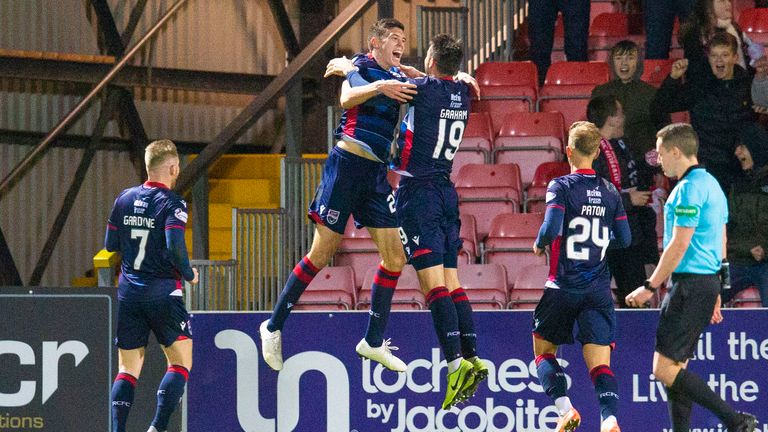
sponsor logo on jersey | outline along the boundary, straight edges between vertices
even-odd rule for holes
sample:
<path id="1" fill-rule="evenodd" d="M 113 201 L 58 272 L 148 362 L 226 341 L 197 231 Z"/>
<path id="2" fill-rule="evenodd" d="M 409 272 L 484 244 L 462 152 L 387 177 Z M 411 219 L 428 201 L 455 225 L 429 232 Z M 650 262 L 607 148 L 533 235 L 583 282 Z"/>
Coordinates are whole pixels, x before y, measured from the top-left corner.
<path id="1" fill-rule="evenodd" d="M 175 217 L 185 223 L 187 222 L 188 218 L 188 214 L 180 208 L 176 208 L 174 212 Z"/>
<path id="2" fill-rule="evenodd" d="M 417 245 L 419 245 L 420 236 L 416 235 L 418 236 L 413 236 L 412 238 L 413 242 Z"/>
<path id="3" fill-rule="evenodd" d="M 556 195 L 555 193 L 551 192 L 547 192 L 545 198 L 546 202 L 550 202 L 551 200 L 555 199 Z"/>
<path id="4" fill-rule="evenodd" d="M 328 211 L 327 218 L 327 222 L 332 225 L 337 223 L 340 214 L 338 210 L 329 209 Z"/>
<path id="5" fill-rule="evenodd" d="M 674 209 L 675 216 L 684 217 L 696 217 L 699 213 L 699 209 L 694 206 L 688 206 L 678 205 Z"/>

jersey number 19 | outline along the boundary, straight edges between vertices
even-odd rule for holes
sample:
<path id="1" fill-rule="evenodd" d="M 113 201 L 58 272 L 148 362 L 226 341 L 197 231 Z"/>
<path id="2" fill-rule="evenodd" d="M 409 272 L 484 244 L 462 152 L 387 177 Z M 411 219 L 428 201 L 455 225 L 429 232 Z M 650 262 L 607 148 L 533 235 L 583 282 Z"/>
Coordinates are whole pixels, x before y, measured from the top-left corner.
<path id="1" fill-rule="evenodd" d="M 455 156 L 455 154 L 462 140 L 465 126 L 464 122 L 460 121 L 454 121 L 450 124 L 447 138 L 449 147 L 445 149 L 444 155 L 446 160 L 451 161 Z M 439 133 L 436 145 L 432 157 L 435 159 L 440 159 L 446 139 L 446 131 L 447 119 L 440 119 L 439 126 Z"/>

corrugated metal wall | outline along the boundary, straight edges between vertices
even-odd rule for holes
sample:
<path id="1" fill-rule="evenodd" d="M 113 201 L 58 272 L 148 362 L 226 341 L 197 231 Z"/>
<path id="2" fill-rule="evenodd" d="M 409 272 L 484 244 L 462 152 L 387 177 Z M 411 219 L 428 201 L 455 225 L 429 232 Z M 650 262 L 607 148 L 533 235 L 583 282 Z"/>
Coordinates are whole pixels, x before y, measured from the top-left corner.
<path id="1" fill-rule="evenodd" d="M 263 74 L 278 74 L 284 66 L 284 49 L 266 2 L 233 0 L 190 0 L 133 63 L 160 67 Z M 0 202 L 0 223 L 24 282 L 28 282 L 83 151 L 56 148 L 48 151 L 38 164 Z M 106 218 L 117 192 L 138 182 L 127 153 L 103 151 L 96 156 L 43 279 L 44 286 L 66 284 L 92 267 L 92 256 L 102 245 Z M 90 54 L 99 54 L 95 20 L 86 0 L 0 0 L 0 47 L 9 49 Z M 150 138 L 166 137 L 185 141 L 209 141 L 252 100 L 252 96 L 141 88 L 135 90 L 137 108 Z M 70 84 L 0 80 L 0 129 L 49 132 L 81 98 Z M 168 0 L 149 0 L 132 42 L 137 41 L 174 1 Z M 0 143 L 0 179 L 8 174 L 29 150 L 29 146 Z M 136 0 L 109 0 L 119 31 L 125 27 Z M 240 142 L 257 142 L 261 129 L 270 137 L 277 114 L 268 112 Z M 89 110 L 68 133 L 90 136 L 99 112 L 97 107 Z M 289 15 L 294 19 L 299 0 L 285 2 Z M 107 129 L 106 136 L 120 136 L 113 121 Z"/>
<path id="2" fill-rule="evenodd" d="M 0 224 L 24 284 L 28 282 L 58 212 L 84 150 L 60 148 L 52 148 L 32 169 L 0 202 Z M 114 199 L 121 190 L 135 184 L 139 181 L 126 152 L 100 151 L 95 157 L 65 227 L 62 232 L 47 270 L 42 280 L 42 286 L 68 285 L 72 277 L 79 276 L 93 267 L 92 257 L 103 245 L 105 226 Z M 0 143 L 0 177 L 5 177 L 10 171 L 30 150 L 30 146 Z"/>
<path id="3" fill-rule="evenodd" d="M 285 52 L 268 5 L 263 1 L 221 0 L 190 0 L 135 59 L 132 64 L 171 68 L 262 74 L 278 74 L 285 66 Z M 0 8 L 0 47 L 9 49 L 87 54 L 99 54 L 96 20 L 87 0 L 1 0 Z M 136 89 L 136 105 L 150 137 L 200 142 L 210 141 L 252 100 L 253 96 L 216 94 L 160 89 L 156 90 Z M 0 84 L 0 122 L 0 128 L 28 130 L 42 132 L 50 130 L 80 97 L 67 95 L 51 95 L 52 91 L 37 83 L 38 93 L 29 97 L 23 92 L 6 94 L 8 86 Z M 149 0 L 133 37 L 133 44 L 148 30 L 175 0 Z M 269 144 L 258 141 L 262 131 L 271 132 L 278 114 L 269 112 L 239 141 L 245 143 Z M 125 28 L 136 0 L 109 0 L 119 31 Z M 71 133 L 90 133 L 87 124 L 95 124 L 97 113 L 91 111 Z M 284 2 L 292 19 L 297 12 L 298 0 Z M 107 132 L 116 135 L 116 129 Z"/>

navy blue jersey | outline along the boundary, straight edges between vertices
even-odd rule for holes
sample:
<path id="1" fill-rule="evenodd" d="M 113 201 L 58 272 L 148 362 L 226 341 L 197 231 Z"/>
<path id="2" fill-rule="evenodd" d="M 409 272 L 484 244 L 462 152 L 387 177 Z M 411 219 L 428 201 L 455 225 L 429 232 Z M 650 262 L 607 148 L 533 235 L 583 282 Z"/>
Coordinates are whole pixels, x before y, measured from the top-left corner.
<path id="1" fill-rule="evenodd" d="M 342 114 L 340 122 L 334 133 L 335 138 L 357 143 L 365 150 L 381 162 L 385 162 L 389 160 L 390 149 L 399 117 L 400 103 L 383 95 L 377 95 L 364 103 L 346 110 Z M 397 79 L 405 82 L 406 78 L 396 67 L 389 70 L 383 69 L 370 54 L 359 54 L 354 57 L 353 62 L 358 68 L 361 77 L 370 83 L 380 80 Z"/>
<path id="2" fill-rule="evenodd" d="M 121 300 L 146 300 L 170 294 L 180 287 L 181 274 L 187 275 L 187 279 L 191 280 L 192 271 L 187 262 L 185 268 L 178 268 L 173 253 L 168 247 L 166 231 L 174 230 L 183 236 L 188 216 L 186 203 L 177 195 L 162 184 L 147 182 L 141 185 L 124 190 L 115 201 L 108 223 L 107 250 L 118 250 L 122 254 L 121 273 L 118 295 Z M 186 248 L 181 251 L 186 255 Z"/>
<path id="3" fill-rule="evenodd" d="M 452 169 L 453 159 L 461 142 L 468 118 L 470 106 L 469 90 L 467 84 L 449 79 L 441 79 L 433 77 L 424 77 L 408 80 L 417 86 L 418 93 L 412 100 L 407 114 L 402 122 L 398 139 L 398 156 L 394 162 L 397 171 L 407 176 L 422 177 L 441 175 L 448 177 Z"/>
<path id="4" fill-rule="evenodd" d="M 562 210 L 562 220 L 560 232 L 551 245 L 550 274 L 545 286 L 573 292 L 587 292 L 610 288 L 610 275 L 605 258 L 606 251 L 616 235 L 620 247 L 626 247 L 631 241 L 627 219 L 619 192 L 613 184 L 595 174 L 594 170 L 577 170 L 576 172 L 552 180 L 548 186 L 546 200 L 548 210 Z"/>

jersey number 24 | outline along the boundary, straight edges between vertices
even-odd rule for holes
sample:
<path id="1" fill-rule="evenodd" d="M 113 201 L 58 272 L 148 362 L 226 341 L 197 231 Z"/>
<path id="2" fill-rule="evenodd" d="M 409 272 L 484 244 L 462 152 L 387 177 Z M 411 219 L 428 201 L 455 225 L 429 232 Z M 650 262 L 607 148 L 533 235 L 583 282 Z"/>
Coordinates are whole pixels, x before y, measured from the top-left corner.
<path id="1" fill-rule="evenodd" d="M 573 234 L 568 235 L 566 246 L 566 255 L 568 259 L 577 260 L 589 260 L 590 247 L 584 245 L 589 239 L 596 246 L 600 248 L 600 261 L 604 259 L 606 250 L 610 242 L 609 229 L 606 227 L 601 227 L 601 218 L 596 218 L 588 219 L 584 217 L 575 217 L 570 222 L 568 226 L 569 230 L 576 230 Z"/>

